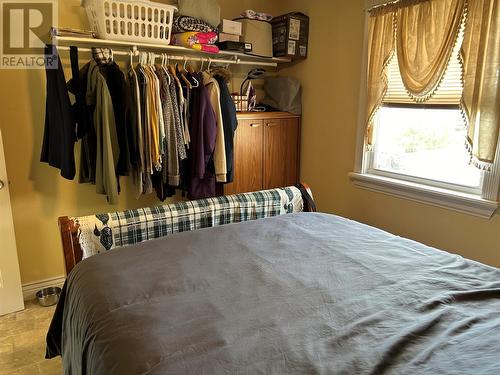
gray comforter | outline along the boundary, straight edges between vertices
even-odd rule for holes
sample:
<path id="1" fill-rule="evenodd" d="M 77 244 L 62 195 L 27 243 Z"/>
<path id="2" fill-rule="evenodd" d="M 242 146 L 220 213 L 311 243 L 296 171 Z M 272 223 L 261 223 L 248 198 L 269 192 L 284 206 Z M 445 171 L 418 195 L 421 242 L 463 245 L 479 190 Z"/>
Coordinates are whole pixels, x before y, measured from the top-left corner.
<path id="1" fill-rule="evenodd" d="M 82 262 L 71 272 L 48 335 L 48 357 L 62 353 L 66 374 L 294 374 L 298 373 L 345 374 L 500 374 L 500 270 L 431 248 L 346 219 L 324 214 L 301 213 L 185 233 L 98 255 Z"/>

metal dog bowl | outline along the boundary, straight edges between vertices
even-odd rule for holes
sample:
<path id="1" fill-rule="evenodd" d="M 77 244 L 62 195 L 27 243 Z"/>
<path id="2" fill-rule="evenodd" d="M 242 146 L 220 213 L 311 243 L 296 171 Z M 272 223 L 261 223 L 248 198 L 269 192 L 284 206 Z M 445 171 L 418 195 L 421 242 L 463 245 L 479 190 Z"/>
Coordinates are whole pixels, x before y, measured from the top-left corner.
<path id="1" fill-rule="evenodd" d="M 39 290 L 36 294 L 36 296 L 40 305 L 46 307 L 51 306 L 57 304 L 61 292 L 61 288 L 57 287 L 50 287 Z"/>

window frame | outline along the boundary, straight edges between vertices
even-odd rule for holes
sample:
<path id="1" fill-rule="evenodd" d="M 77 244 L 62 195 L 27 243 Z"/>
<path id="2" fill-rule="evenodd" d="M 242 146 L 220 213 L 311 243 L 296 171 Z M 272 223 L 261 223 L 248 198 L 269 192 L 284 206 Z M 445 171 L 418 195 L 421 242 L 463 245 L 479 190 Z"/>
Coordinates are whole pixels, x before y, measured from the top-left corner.
<path id="1" fill-rule="evenodd" d="M 429 178 L 412 175 L 379 169 L 375 167 L 376 158 L 375 153 L 375 149 L 371 150 L 366 150 L 367 156 L 366 161 L 367 165 L 366 169 L 367 173 L 417 183 L 451 190 L 476 195 L 482 195 L 482 188 L 484 181 L 484 173 L 481 173 L 480 182 L 479 186 L 475 187 L 468 186 L 441 180 L 434 180 Z M 420 105 L 384 103 L 381 107 L 390 108 L 432 109 L 441 110 L 451 110 L 460 111 L 459 106 L 455 106 L 449 105 L 445 106 L 441 105 Z M 376 123 L 374 130 L 375 131 L 374 140 L 377 140 L 380 128 Z M 464 154 L 467 152 L 465 146 L 463 147 Z"/>
<path id="2" fill-rule="evenodd" d="M 368 9 L 365 10 L 363 54 L 358 113 L 358 120 L 354 171 L 349 173 L 349 177 L 356 186 L 364 189 L 435 206 L 488 219 L 492 217 L 500 206 L 499 198 L 500 180 L 500 139 L 494 164 L 489 171 L 483 171 L 481 191 L 473 191 L 457 187 L 450 183 L 435 181 L 430 182 L 425 179 L 412 176 L 403 176 L 396 173 L 371 170 L 373 156 L 373 152 L 366 149 L 365 140 L 366 123 L 365 122 L 367 97 L 366 87 L 367 83 L 368 41 Z"/>

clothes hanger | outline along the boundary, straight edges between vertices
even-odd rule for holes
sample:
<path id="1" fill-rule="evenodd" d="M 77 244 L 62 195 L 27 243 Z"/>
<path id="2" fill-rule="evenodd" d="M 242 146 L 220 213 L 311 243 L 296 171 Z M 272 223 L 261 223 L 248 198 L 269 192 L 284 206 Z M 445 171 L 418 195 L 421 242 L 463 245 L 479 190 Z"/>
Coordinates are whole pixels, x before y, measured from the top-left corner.
<path id="1" fill-rule="evenodd" d="M 167 68 L 172 76 L 175 76 L 175 66 L 173 64 L 169 64 L 167 67 Z"/>
<path id="2" fill-rule="evenodd" d="M 158 55 L 156 53 L 152 52 L 152 67 L 155 67 L 156 65 L 156 60 L 158 57 Z"/>
<path id="3" fill-rule="evenodd" d="M 191 83 L 191 88 L 197 88 L 201 85 L 200 84 L 199 80 L 195 77 L 194 71 L 193 69 L 193 73 L 192 71 L 190 77 L 194 83 Z"/>
<path id="4" fill-rule="evenodd" d="M 167 54 L 163 53 L 162 54 L 162 60 L 161 67 L 167 79 L 168 85 L 172 84 L 171 83 L 171 78 L 169 74 L 168 75 L 167 66 L 168 58 Z"/>
<path id="5" fill-rule="evenodd" d="M 182 68 L 183 70 L 180 69 L 180 64 L 177 65 L 177 67 L 182 79 L 185 83 L 188 88 L 191 89 L 192 87 L 191 82 L 189 81 L 185 75 L 185 71 L 186 73 L 185 67 L 187 63 L 187 58 L 188 57 L 184 56 L 184 63 L 182 66 Z"/>
<path id="6" fill-rule="evenodd" d="M 191 77 L 195 84 L 193 85 L 192 83 L 192 88 L 198 88 L 200 86 L 200 82 L 193 76 L 191 76 Z"/>
<path id="7" fill-rule="evenodd" d="M 170 73 L 168 68 L 170 64 L 170 60 L 168 54 L 165 54 L 165 63 L 164 67 L 165 73 L 167 77 L 169 85 L 173 84 L 172 83 L 172 79 L 173 79 L 171 74 Z"/>
<path id="8" fill-rule="evenodd" d="M 176 63 L 175 66 L 175 70 L 180 73 L 182 69 L 182 67 L 180 63 Z M 184 58 L 185 60 L 185 57 Z"/>
<path id="9" fill-rule="evenodd" d="M 146 58 L 145 52 L 140 52 L 139 55 L 139 70 L 145 79 L 146 83 L 148 83 L 149 82 L 147 72 L 146 74 L 145 67 L 145 56 Z"/>
<path id="10" fill-rule="evenodd" d="M 148 60 L 147 64 L 149 72 L 152 76 L 150 76 L 154 78 L 154 60 L 155 58 L 154 53 L 150 52 L 148 52 Z"/>
<path id="11" fill-rule="evenodd" d="M 187 71 L 191 74 L 194 74 L 195 72 L 195 71 L 191 64 L 189 63 L 188 63 L 187 67 Z"/>
<path id="12" fill-rule="evenodd" d="M 184 56 L 183 63 L 182 65 L 179 65 L 179 71 L 183 74 L 187 73 L 187 69 L 186 69 L 188 61 L 188 60 L 187 56 Z"/>
<path id="13" fill-rule="evenodd" d="M 177 66 L 179 64 L 175 64 L 172 62 L 167 67 L 170 74 L 176 85 L 181 86 L 181 84 L 176 72 Z"/>

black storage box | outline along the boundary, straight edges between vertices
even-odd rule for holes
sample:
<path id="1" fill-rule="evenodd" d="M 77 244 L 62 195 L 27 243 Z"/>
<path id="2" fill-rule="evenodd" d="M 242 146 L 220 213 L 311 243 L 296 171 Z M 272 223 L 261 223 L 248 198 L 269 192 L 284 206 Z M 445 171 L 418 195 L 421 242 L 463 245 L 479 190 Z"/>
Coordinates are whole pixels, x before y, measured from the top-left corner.
<path id="1" fill-rule="evenodd" d="M 217 42 L 216 44 L 219 48 L 221 50 L 233 51 L 240 52 L 244 53 L 253 51 L 252 50 L 252 45 L 251 43 L 241 42 L 227 41 L 223 41 L 225 42 Z"/>
<path id="2" fill-rule="evenodd" d="M 304 59 L 307 57 L 308 49 L 309 17 L 303 13 L 297 12 L 293 12 L 273 18 L 271 22 L 272 26 L 273 42 L 273 55 L 276 57 L 288 57 L 293 60 L 298 59 Z"/>

